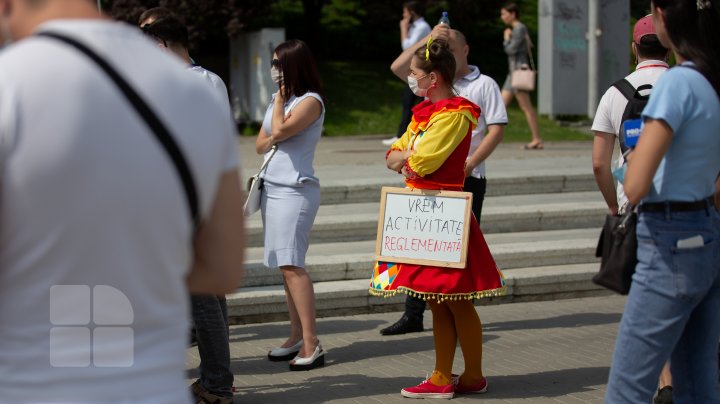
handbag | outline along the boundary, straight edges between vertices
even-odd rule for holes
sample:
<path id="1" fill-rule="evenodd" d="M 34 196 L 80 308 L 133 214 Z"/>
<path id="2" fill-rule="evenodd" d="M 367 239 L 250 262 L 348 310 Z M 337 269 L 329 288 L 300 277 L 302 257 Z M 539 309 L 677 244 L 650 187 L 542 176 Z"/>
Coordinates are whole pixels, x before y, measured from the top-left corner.
<path id="1" fill-rule="evenodd" d="M 531 42 L 529 37 L 526 33 L 526 39 L 528 55 L 529 55 L 530 65 L 524 64 L 516 66 L 511 75 L 511 87 L 516 90 L 525 91 L 535 91 L 536 75 L 536 70 L 532 53 Z"/>
<path id="2" fill-rule="evenodd" d="M 247 197 L 243 209 L 246 217 L 251 215 L 260 209 L 261 201 L 261 195 L 264 181 L 260 176 L 267 167 L 268 164 L 277 150 L 278 146 L 276 144 L 272 146 L 270 155 L 266 158 L 257 174 L 249 178 L 247 184 Z"/>
<path id="3" fill-rule="evenodd" d="M 607 215 L 598 243 L 596 251 L 596 257 L 601 257 L 601 264 L 599 272 L 591 279 L 594 283 L 614 291 L 622 295 L 627 295 L 630 289 L 632 278 L 637 262 L 637 243 L 636 228 L 638 215 L 636 208 L 630 208 L 622 215 Z"/>
<path id="4" fill-rule="evenodd" d="M 536 71 L 532 69 L 527 65 L 522 65 L 521 67 L 513 71 L 511 78 L 511 87 L 516 90 L 525 91 L 534 91 L 535 87 L 536 75 Z"/>

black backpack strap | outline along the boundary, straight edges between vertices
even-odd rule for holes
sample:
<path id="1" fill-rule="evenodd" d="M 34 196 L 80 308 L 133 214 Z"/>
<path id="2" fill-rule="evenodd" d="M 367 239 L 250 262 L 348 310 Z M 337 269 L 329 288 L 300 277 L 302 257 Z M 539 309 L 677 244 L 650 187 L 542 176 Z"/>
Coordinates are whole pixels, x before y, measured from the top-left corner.
<path id="1" fill-rule="evenodd" d="M 612 86 L 619 90 L 622 95 L 629 101 L 633 98 L 636 91 L 635 87 L 631 85 L 627 79 L 624 78 L 617 81 Z"/>
<path id="2" fill-rule="evenodd" d="M 628 103 L 623 114 L 623 120 L 627 119 L 628 112 L 634 103 L 640 101 L 645 103 L 649 100 L 650 94 L 643 95 L 639 92 L 646 90 L 652 90 L 653 86 L 650 84 L 644 84 L 635 88 L 627 79 L 623 78 L 614 83 L 613 86 L 624 96 Z M 623 154 L 628 150 L 623 133 L 618 133 L 618 141 Z"/>
<path id="3" fill-rule="evenodd" d="M 110 77 L 150 128 L 171 159 L 176 168 L 183 185 L 194 229 L 197 230 L 199 223 L 199 205 L 197 191 L 190 168 L 179 146 L 170 134 L 167 128 L 149 106 L 117 71 L 95 52 L 81 42 L 61 34 L 50 32 L 40 32 L 35 35 L 55 39 L 70 45 L 86 55 L 93 61 Z"/>
<path id="4" fill-rule="evenodd" d="M 627 79 L 623 78 L 615 82 L 613 85 L 625 98 L 628 102 L 626 109 L 629 106 L 635 95 L 636 91 L 635 87 L 631 85 Z M 626 146 L 624 137 L 621 132 L 617 134 L 620 149 L 623 154 L 628 150 L 628 147 Z M 626 114 L 624 112 L 623 116 Z"/>
<path id="5" fill-rule="evenodd" d="M 652 90 L 653 86 L 651 84 L 647 84 L 641 85 L 636 88 L 626 79 L 624 78 L 614 83 L 613 86 L 620 91 L 623 96 L 629 101 L 635 98 L 644 100 L 648 100 L 650 95 L 644 95 L 640 94 L 641 91 L 648 90 Z"/>

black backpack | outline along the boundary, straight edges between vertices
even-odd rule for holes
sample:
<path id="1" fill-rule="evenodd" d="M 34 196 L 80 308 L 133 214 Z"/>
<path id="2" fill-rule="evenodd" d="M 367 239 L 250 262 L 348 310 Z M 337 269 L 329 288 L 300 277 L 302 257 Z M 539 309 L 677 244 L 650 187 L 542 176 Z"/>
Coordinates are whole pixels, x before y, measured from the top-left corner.
<path id="1" fill-rule="evenodd" d="M 641 95 L 639 91 L 648 90 L 652 90 L 653 86 L 650 84 L 645 84 L 636 88 L 632 86 L 633 85 L 624 78 L 612 84 L 628 101 L 622 117 L 621 124 L 627 121 L 641 118 L 642 112 L 649 100 L 650 94 L 645 95 Z M 618 138 L 622 154 L 626 152 L 628 148 L 625 143 L 625 136 L 621 128 Z"/>

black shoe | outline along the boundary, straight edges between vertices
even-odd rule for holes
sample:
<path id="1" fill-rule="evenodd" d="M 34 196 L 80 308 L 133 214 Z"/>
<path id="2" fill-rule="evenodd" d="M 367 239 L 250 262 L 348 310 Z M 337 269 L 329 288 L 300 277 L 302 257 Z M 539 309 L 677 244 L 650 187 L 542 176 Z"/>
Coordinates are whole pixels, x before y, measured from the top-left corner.
<path id="1" fill-rule="evenodd" d="M 653 402 L 655 404 L 673 404 L 672 393 L 672 386 L 666 386 L 660 389 L 659 389 L 657 394 Z"/>
<path id="2" fill-rule="evenodd" d="M 397 335 L 415 332 L 421 332 L 424 330 L 422 321 L 414 321 L 410 320 L 407 316 L 402 316 L 397 322 L 386 328 L 380 330 L 381 335 Z"/>
<path id="3" fill-rule="evenodd" d="M 226 397 L 214 394 L 209 391 L 201 384 L 200 380 L 196 380 L 190 387 L 195 402 L 199 404 L 233 404 L 233 397 Z"/>
<path id="4" fill-rule="evenodd" d="M 197 337 L 196 334 L 196 330 L 194 326 L 191 328 L 190 335 L 190 347 L 194 347 L 198 345 Z"/>

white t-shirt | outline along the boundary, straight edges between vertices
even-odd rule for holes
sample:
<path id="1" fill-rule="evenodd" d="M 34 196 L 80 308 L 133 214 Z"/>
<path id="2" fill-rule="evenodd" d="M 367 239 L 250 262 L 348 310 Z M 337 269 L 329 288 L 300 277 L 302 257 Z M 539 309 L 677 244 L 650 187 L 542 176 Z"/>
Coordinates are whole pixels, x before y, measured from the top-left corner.
<path id="1" fill-rule="evenodd" d="M 94 62 L 72 47 L 54 39 L 30 37 L 3 51 L 0 61 L 0 239 L 0 401 L 17 403 L 40 402 L 129 402 L 176 403 L 189 402 L 185 368 L 189 307 L 185 279 L 192 261 L 192 224 L 181 180 L 165 150 L 118 88 Z M 167 126 L 188 161 L 197 188 L 201 216 L 208 216 L 222 173 L 238 169 L 233 126 L 217 97 L 203 81 L 191 79 L 184 64 L 158 47 L 133 26 L 102 20 L 57 20 L 42 25 L 38 30 L 59 32 L 78 39 L 105 58 L 127 80 Z"/>
<path id="2" fill-rule="evenodd" d="M 601 98 L 591 129 L 593 131 L 615 134 L 616 138 L 619 135 L 622 123 L 622 117 L 628 102 L 621 92 L 612 85 Z M 647 84 L 654 84 L 657 80 L 669 67 L 666 62 L 655 60 L 648 60 L 638 64 L 635 71 L 625 77 L 635 88 Z M 616 192 L 617 192 L 618 204 L 621 207 L 625 205 L 627 201 L 622 184 L 617 183 Z M 618 167 L 622 165 L 624 161 L 621 155 L 618 162 Z"/>
<path id="3" fill-rule="evenodd" d="M 198 65 L 192 65 L 189 70 L 199 76 L 215 90 L 215 93 L 220 101 L 226 108 L 227 113 L 232 119 L 232 113 L 231 111 L 227 88 L 223 80 L 216 74 Z"/>
<path id="4" fill-rule="evenodd" d="M 401 45 L 403 50 L 404 50 L 417 43 L 431 32 L 431 28 L 429 24 L 421 17 L 411 23 L 408 30 L 408 35 L 406 39 L 402 41 Z"/>
<path id="5" fill-rule="evenodd" d="M 492 78 L 481 73 L 478 67 L 469 64 L 470 73 L 463 77 L 455 81 L 453 85 L 459 96 L 466 98 L 480 107 L 481 113 L 479 118 L 477 127 L 473 130 L 469 155 L 472 155 L 479 146 L 483 139 L 488 125 L 496 125 L 494 124 L 506 125 L 508 121 L 506 109 L 498 85 Z M 471 176 L 478 178 L 485 177 L 486 173 L 484 160 L 472 170 Z"/>

